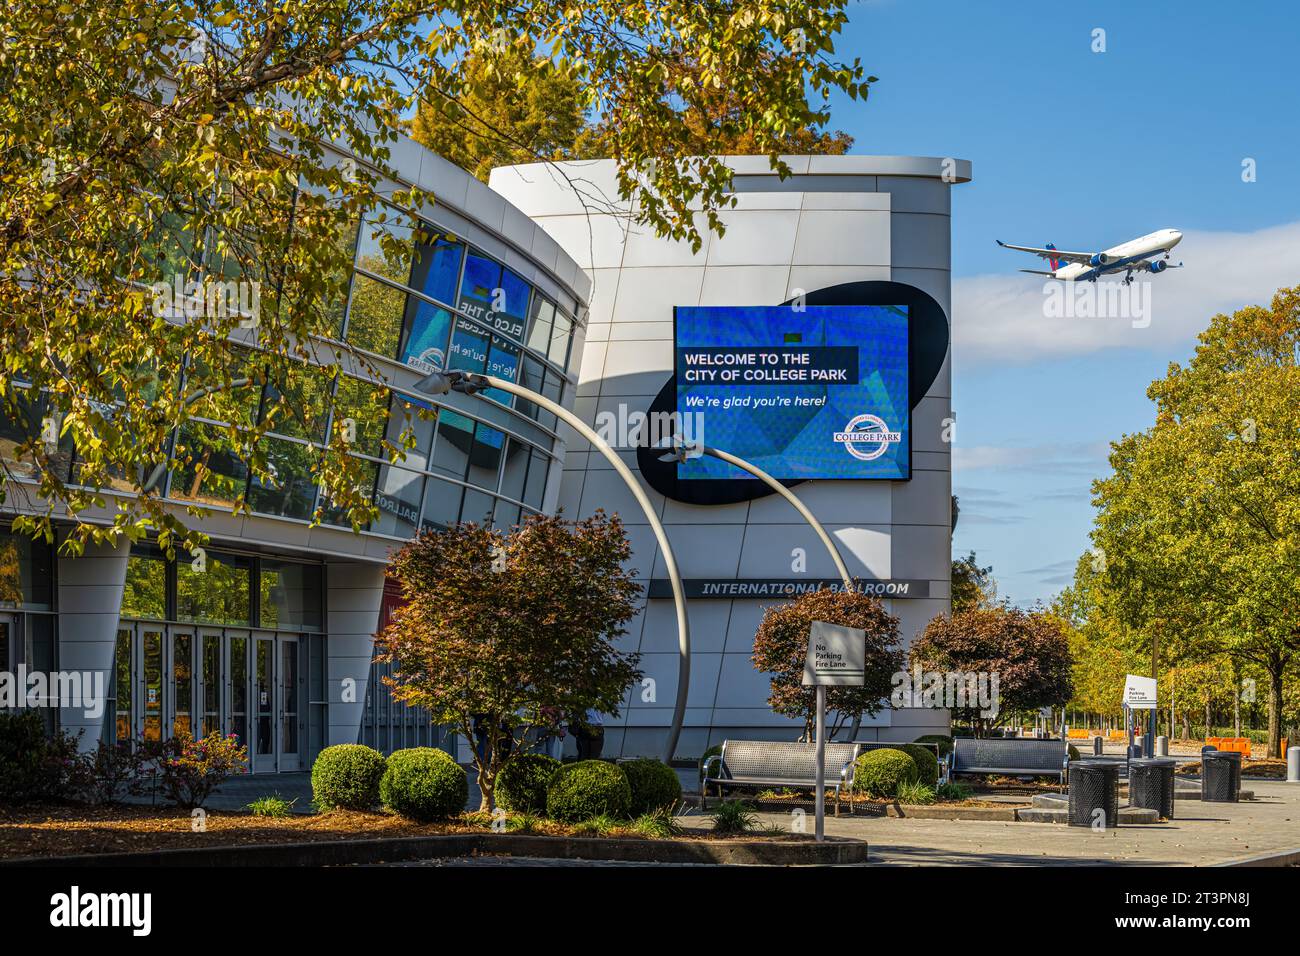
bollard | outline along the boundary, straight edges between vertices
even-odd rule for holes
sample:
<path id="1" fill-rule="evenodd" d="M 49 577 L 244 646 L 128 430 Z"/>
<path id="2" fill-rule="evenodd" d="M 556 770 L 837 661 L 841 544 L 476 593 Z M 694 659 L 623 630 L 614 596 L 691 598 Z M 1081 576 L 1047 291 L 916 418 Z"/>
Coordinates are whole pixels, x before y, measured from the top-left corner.
<path id="1" fill-rule="evenodd" d="M 1169 753 L 1169 738 L 1166 736 L 1158 736 L 1155 743 L 1156 757 L 1167 757 Z"/>
<path id="2" fill-rule="evenodd" d="M 1289 747 L 1286 753 L 1287 757 L 1287 783 L 1300 783 L 1300 747 Z"/>
<path id="3" fill-rule="evenodd" d="M 1099 756 L 1103 754 L 1103 738 L 1100 736 L 1093 736 L 1093 754 Z"/>

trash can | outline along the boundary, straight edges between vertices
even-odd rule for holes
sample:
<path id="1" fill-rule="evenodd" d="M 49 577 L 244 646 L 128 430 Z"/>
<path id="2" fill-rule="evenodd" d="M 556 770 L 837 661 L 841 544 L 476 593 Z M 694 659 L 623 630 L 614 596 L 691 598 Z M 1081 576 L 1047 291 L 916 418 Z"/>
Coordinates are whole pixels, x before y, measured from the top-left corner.
<path id="1" fill-rule="evenodd" d="M 1078 761 L 1072 761 L 1069 768 L 1068 821 L 1070 826 L 1112 828 L 1118 823 L 1118 783 L 1120 763 L 1112 760 L 1085 759 Z M 1097 810 L 1103 811 L 1099 816 Z"/>
<path id="2" fill-rule="evenodd" d="M 1239 798 L 1242 754 L 1238 752 L 1222 751 L 1202 753 L 1202 802 L 1237 802 Z"/>
<path id="3" fill-rule="evenodd" d="M 1156 810 L 1161 818 L 1170 819 L 1174 818 L 1175 780 L 1174 773 L 1177 764 L 1176 760 L 1156 758 L 1132 759 L 1129 764 L 1129 800 L 1131 806 Z"/>

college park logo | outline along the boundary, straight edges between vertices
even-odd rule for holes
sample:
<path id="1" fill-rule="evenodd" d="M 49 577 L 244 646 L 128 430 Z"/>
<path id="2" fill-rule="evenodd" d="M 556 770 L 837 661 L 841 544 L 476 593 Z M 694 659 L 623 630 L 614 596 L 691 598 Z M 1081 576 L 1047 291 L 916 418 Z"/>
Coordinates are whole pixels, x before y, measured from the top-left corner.
<path id="1" fill-rule="evenodd" d="M 890 445 L 901 441 L 901 433 L 889 430 L 884 420 L 874 414 L 861 414 L 856 416 L 847 423 L 844 430 L 833 435 L 833 441 L 844 445 L 849 454 L 863 461 L 870 461 L 878 458 L 886 452 Z"/>

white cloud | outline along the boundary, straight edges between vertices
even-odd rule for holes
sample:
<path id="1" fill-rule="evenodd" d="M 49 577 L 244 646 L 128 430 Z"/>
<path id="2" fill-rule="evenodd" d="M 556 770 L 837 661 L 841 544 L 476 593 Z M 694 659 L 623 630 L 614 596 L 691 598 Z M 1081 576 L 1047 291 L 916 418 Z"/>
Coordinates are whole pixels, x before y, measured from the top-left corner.
<path id="1" fill-rule="evenodd" d="M 966 447 L 959 445 L 953 445 L 952 454 L 954 475 L 964 475 L 972 471 L 989 470 L 1041 471 L 1056 474 L 1080 474 L 1092 477 L 1100 474 L 1109 454 L 1109 443 L 1097 442 L 1052 443 L 1028 446 L 1011 446 L 983 445 Z"/>
<path id="2" fill-rule="evenodd" d="M 1157 351 L 1192 342 L 1214 315 L 1252 304 L 1268 304 L 1277 288 L 1300 283 L 1300 268 L 1295 259 L 1300 245 L 1300 222 L 1247 233 L 1185 231 L 1183 240 L 1173 251 L 1172 260 L 1185 262 L 1185 267 L 1155 276 L 1147 274 L 1134 282 L 1150 283 L 1150 326 L 1135 328 L 1131 318 L 1046 318 L 1044 285 L 1069 286 L 1051 279 L 1011 271 L 1020 268 L 1046 268 L 1033 256 L 1007 251 L 1008 273 L 955 279 L 953 283 L 953 345 L 955 361 L 963 364 L 1023 362 L 1095 352 L 1112 347 Z"/>

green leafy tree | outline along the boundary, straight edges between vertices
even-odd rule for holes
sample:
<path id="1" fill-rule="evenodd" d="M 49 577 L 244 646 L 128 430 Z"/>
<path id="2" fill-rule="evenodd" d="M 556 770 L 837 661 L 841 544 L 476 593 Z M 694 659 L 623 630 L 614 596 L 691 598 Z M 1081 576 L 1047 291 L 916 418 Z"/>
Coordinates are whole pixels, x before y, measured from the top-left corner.
<path id="1" fill-rule="evenodd" d="M 875 714 L 890 695 L 892 675 L 902 669 L 904 657 L 899 645 L 898 620 L 887 613 L 878 599 L 860 593 L 822 589 L 804 594 L 789 603 L 768 607 L 756 634 L 751 659 L 755 668 L 770 675 L 770 694 L 767 702 L 775 713 L 803 720 L 805 740 L 813 740 L 816 709 L 816 688 L 802 686 L 809 636 L 814 620 L 865 630 L 866 634 L 866 674 L 863 686 L 828 687 L 826 705 L 830 721 L 828 733 L 832 739 L 841 727 L 858 716 Z"/>
<path id="2" fill-rule="evenodd" d="M 953 560 L 951 570 L 951 601 L 953 614 L 977 608 L 990 607 L 996 604 L 997 584 L 992 575 L 992 566 L 982 567 L 978 563 L 975 552 L 971 551 L 965 557 Z"/>
<path id="3" fill-rule="evenodd" d="M 293 395 L 296 380 L 333 373 L 351 349 L 336 342 L 354 225 L 381 197 L 420 212 L 437 199 L 415 188 L 389 191 L 390 147 L 428 91 L 472 107 L 476 79 L 457 68 L 470 50 L 545 51 L 554 72 L 579 86 L 584 107 L 606 124 L 624 195 L 638 199 L 636 216 L 659 233 L 701 244 L 696 220 L 717 231 L 731 176 L 720 160 L 692 152 L 697 140 L 677 100 L 734 90 L 741 108 L 734 121 L 775 164 L 788 135 L 820 124 L 825 110 L 809 106 L 836 91 L 861 98 L 871 82 L 858 63 L 837 61 L 832 42 L 845 21 L 846 0 L 793 4 L 777 0 L 692 4 L 595 0 L 584 3 L 423 2 L 409 0 L 82 0 L 76 4 L 15 0 L 0 9 L 0 351 L 0 413 L 23 426 L 5 442 L 6 475 L 33 483 L 18 506 L 20 530 L 52 538 L 56 520 L 74 524 L 67 548 L 156 532 L 164 549 L 203 542 L 188 520 L 215 500 L 243 512 L 246 488 L 278 484 L 263 438 L 272 421 L 249 413 L 267 388 Z M 333 427 L 309 467 L 324 489 L 325 513 L 359 525 L 377 514 L 367 492 L 367 464 L 352 457 L 345 428 Z M 178 508 L 162 498 L 163 477 L 173 442 L 189 503 Z M 674 85 L 672 67 L 687 50 L 698 66 L 692 80 Z M 395 460 L 413 438 L 409 429 L 382 447 Z M 153 287 L 180 280 L 179 303 Z M 187 432 L 197 415 L 227 424 Z M 350 358 L 369 379 L 378 372 L 358 353 Z"/>
<path id="4" fill-rule="evenodd" d="M 1207 660 L 1221 652 L 1244 669 L 1257 666 L 1267 678 L 1269 752 L 1278 752 L 1285 678 L 1300 652 L 1300 410 L 1294 398 L 1300 391 L 1300 289 L 1282 289 L 1267 308 L 1254 306 L 1214 318 L 1187 366 L 1175 364 L 1147 391 L 1158 407 L 1154 426 L 1112 444 L 1112 476 L 1093 484 L 1098 513 L 1092 538 L 1104 556 L 1106 585 L 1100 592 L 1112 615 L 1144 638 L 1153 658 Z"/>
<path id="5" fill-rule="evenodd" d="M 630 685 L 641 677 L 637 655 L 618 650 L 614 645 L 635 613 L 641 589 L 625 566 L 632 554 L 619 518 L 598 514 L 573 524 L 558 517 L 534 517 L 509 534 L 469 523 L 441 532 L 425 532 L 399 549 L 390 566 L 406 600 L 377 639 L 378 659 L 395 664 L 394 676 L 385 679 L 397 700 L 428 709 L 436 723 L 453 724 L 467 741 L 485 738 L 473 756 L 485 811 L 493 808 L 496 779 L 519 753 L 529 730 L 551 728 L 555 714 L 584 715 L 590 708 L 617 716 Z"/>

